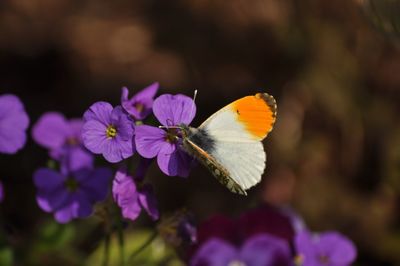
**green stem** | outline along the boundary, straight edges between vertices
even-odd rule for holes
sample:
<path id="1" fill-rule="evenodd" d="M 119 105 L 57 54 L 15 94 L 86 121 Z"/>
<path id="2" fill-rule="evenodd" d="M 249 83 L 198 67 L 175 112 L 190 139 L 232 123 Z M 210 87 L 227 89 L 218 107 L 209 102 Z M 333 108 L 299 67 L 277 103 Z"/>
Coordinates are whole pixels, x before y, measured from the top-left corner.
<path id="1" fill-rule="evenodd" d="M 121 218 L 118 225 L 118 241 L 119 245 L 120 259 L 120 265 L 123 266 L 125 265 L 125 260 L 124 243 L 124 242 L 123 224 L 122 224 L 123 222 Z"/>
<path id="2" fill-rule="evenodd" d="M 110 235 L 108 232 L 105 237 L 104 249 L 103 266 L 108 266 L 109 264 L 110 247 Z"/>
<path id="3" fill-rule="evenodd" d="M 146 248 L 151 244 L 158 235 L 157 231 L 153 233 L 142 246 L 139 247 L 136 251 L 131 254 L 129 258 L 129 262 L 132 262 L 135 257 L 139 254 Z"/>

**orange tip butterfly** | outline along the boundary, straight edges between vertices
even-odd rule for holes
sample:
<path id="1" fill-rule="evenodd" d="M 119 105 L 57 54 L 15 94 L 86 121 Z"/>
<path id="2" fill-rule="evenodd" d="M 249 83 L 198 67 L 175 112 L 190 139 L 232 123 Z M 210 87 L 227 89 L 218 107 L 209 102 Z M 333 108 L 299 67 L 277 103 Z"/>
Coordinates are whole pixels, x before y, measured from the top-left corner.
<path id="1" fill-rule="evenodd" d="M 265 169 L 266 157 L 262 141 L 272 129 L 276 119 L 277 107 L 275 99 L 270 95 L 266 93 L 258 93 L 252 96 L 246 96 L 231 103 L 221 109 L 212 115 L 197 128 L 190 127 L 185 125 L 181 126 L 183 137 L 183 148 L 197 159 L 212 172 L 219 182 L 225 186 L 231 191 L 238 194 L 247 195 L 246 190 L 260 182 L 263 173 Z"/>

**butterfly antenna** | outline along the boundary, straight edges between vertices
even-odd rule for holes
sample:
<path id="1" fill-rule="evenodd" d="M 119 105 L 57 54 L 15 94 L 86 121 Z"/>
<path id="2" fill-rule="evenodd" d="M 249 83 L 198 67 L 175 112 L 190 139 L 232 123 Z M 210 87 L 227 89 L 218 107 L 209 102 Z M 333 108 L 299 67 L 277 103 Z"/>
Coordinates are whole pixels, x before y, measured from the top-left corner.
<path id="1" fill-rule="evenodd" d="M 163 129 L 182 129 L 182 127 L 180 126 L 167 126 L 162 125 L 158 126 L 158 128 Z"/>
<path id="2" fill-rule="evenodd" d="M 196 89 L 194 92 L 193 99 L 193 103 L 191 108 L 189 117 L 192 117 L 190 116 L 194 113 L 193 112 L 195 106 L 195 102 L 197 95 L 198 90 Z"/>

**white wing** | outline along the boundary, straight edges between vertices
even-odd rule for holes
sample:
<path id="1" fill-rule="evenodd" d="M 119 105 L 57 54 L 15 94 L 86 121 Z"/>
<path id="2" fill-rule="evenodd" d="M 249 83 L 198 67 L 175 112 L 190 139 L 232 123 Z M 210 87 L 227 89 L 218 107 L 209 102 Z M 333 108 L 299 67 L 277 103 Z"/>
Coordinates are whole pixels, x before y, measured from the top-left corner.
<path id="1" fill-rule="evenodd" d="M 235 113 L 227 109 L 223 108 L 203 123 L 199 128 L 205 130 L 215 142 L 210 154 L 215 160 L 227 169 L 232 179 L 245 190 L 260 182 L 263 173 L 265 168 L 266 156 L 262 142 L 256 139 L 247 131 L 242 123 L 238 123 Z"/>

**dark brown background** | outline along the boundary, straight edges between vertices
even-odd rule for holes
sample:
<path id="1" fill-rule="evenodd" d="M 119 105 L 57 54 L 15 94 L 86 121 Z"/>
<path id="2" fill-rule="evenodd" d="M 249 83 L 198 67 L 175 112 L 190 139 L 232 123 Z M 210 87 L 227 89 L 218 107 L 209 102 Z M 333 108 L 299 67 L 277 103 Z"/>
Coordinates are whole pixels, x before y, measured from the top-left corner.
<path id="1" fill-rule="evenodd" d="M 353 239 L 359 250 L 359 265 L 400 265 L 400 218 L 399 214 L 400 176 L 400 51 L 398 42 L 400 10 L 398 1 L 312 0 L 229 0 L 158 1 L 38 0 L 3 0 L 0 5 L 0 93 L 15 93 L 22 99 L 33 123 L 46 111 L 57 110 L 69 117 L 79 117 L 94 101 L 105 100 L 118 105 L 122 85 L 138 90 L 154 81 L 161 82 L 161 93 L 183 93 L 192 96 L 194 88 L 199 90 L 197 101 L 198 112 L 193 125 L 198 125 L 212 113 L 231 101 L 248 94 L 265 91 L 275 96 L 278 103 L 277 125 L 265 142 L 269 160 L 263 182 L 250 192 L 247 198 L 234 195 L 218 184 L 206 170 L 199 166 L 187 179 L 163 176 L 154 164 L 148 178 L 155 184 L 162 211 L 170 211 L 185 206 L 192 210 L 200 220 L 214 213 L 236 215 L 262 201 L 294 206 L 312 230 L 339 230 Z M 31 178 L 33 170 L 46 164 L 46 152 L 29 140 L 27 147 L 15 156 L 0 156 L 0 177 L 6 188 L 6 199 L 0 206 L 6 240 L 14 245 L 21 256 L 27 256 L 32 248 L 35 232 L 49 216 L 37 207 L 34 198 L 35 192 Z M 150 225 L 145 218 L 137 222 L 138 226 Z"/>

